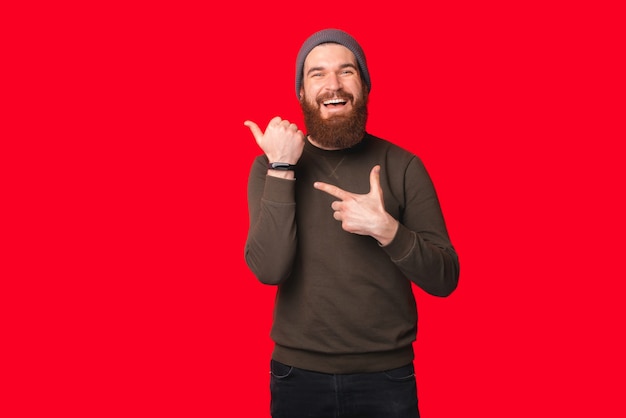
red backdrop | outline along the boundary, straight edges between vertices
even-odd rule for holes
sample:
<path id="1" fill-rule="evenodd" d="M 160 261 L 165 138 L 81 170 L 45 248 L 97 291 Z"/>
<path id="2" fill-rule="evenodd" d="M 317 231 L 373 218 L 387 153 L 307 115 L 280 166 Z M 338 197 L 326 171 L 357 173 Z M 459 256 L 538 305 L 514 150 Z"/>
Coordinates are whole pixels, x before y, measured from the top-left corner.
<path id="1" fill-rule="evenodd" d="M 3 64 L 2 181 L 3 198 L 2 311 L 2 416 L 124 417 L 129 416 L 209 417 L 222 416 L 269 417 L 268 364 L 272 346 L 269 336 L 274 290 L 257 282 L 244 264 L 243 249 L 248 225 L 246 197 L 247 170 L 259 150 L 243 121 L 250 118 L 263 126 L 276 114 L 302 124 L 294 89 L 294 59 L 301 42 L 314 31 L 327 27 L 340 27 L 355 35 L 366 51 L 372 79 L 369 131 L 419 154 L 433 178 L 461 264 L 460 286 L 450 298 L 438 299 L 416 289 L 420 316 L 416 364 L 421 411 L 424 417 L 624 416 L 621 379 L 624 373 L 623 244 L 624 130 L 623 29 L 617 8 L 602 2 L 442 2 L 373 5 L 330 3 L 223 4 L 210 6 L 204 2 L 71 4 L 3 6 Z"/>

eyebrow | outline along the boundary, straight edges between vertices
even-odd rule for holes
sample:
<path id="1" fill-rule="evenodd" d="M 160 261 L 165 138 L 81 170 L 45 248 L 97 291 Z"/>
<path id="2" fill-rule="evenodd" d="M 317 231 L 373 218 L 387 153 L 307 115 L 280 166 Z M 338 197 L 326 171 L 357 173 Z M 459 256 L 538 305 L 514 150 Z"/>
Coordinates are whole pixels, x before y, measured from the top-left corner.
<path id="1" fill-rule="evenodd" d="M 313 72 L 325 70 L 326 68 L 327 67 L 319 66 L 318 67 L 314 67 L 310 68 L 307 72 L 307 76 L 308 75 Z M 351 63 L 347 63 L 340 65 L 339 69 L 349 68 L 353 68 L 354 70 L 358 71 L 357 67 L 353 64 Z"/>

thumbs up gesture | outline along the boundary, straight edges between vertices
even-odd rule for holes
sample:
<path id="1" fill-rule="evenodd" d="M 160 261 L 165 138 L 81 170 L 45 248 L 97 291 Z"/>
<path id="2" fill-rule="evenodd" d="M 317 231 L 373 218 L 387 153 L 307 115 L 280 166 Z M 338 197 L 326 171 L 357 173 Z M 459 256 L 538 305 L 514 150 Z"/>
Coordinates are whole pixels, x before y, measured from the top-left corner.
<path id="1" fill-rule="evenodd" d="M 243 124 L 248 127 L 252 133 L 257 143 L 267 157 L 270 162 L 280 162 L 292 164 L 296 164 L 302 154 L 304 146 L 304 133 L 294 124 L 277 116 L 270 121 L 264 132 L 259 127 L 255 122 L 247 120 Z"/>

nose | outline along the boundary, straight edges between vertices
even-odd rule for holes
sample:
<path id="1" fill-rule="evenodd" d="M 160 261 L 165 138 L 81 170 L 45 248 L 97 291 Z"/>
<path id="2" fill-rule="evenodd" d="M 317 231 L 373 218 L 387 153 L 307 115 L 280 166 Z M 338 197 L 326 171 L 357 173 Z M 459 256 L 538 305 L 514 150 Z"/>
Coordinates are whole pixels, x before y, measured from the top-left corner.
<path id="1" fill-rule="evenodd" d="M 325 86 L 327 90 L 334 91 L 340 90 L 342 86 L 340 78 L 336 73 L 332 72 L 328 75 L 327 81 L 326 86 Z"/>

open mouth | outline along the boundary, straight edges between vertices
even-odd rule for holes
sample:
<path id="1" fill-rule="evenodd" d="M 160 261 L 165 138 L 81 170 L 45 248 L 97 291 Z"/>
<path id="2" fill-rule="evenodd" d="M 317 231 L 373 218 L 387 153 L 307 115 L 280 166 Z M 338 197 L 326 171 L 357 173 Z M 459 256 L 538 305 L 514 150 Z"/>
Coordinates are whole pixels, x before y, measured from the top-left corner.
<path id="1" fill-rule="evenodd" d="M 322 102 L 323 105 L 327 107 L 339 107 L 344 106 L 347 102 L 347 100 L 338 98 L 332 98 L 334 99 L 329 99 Z"/>

